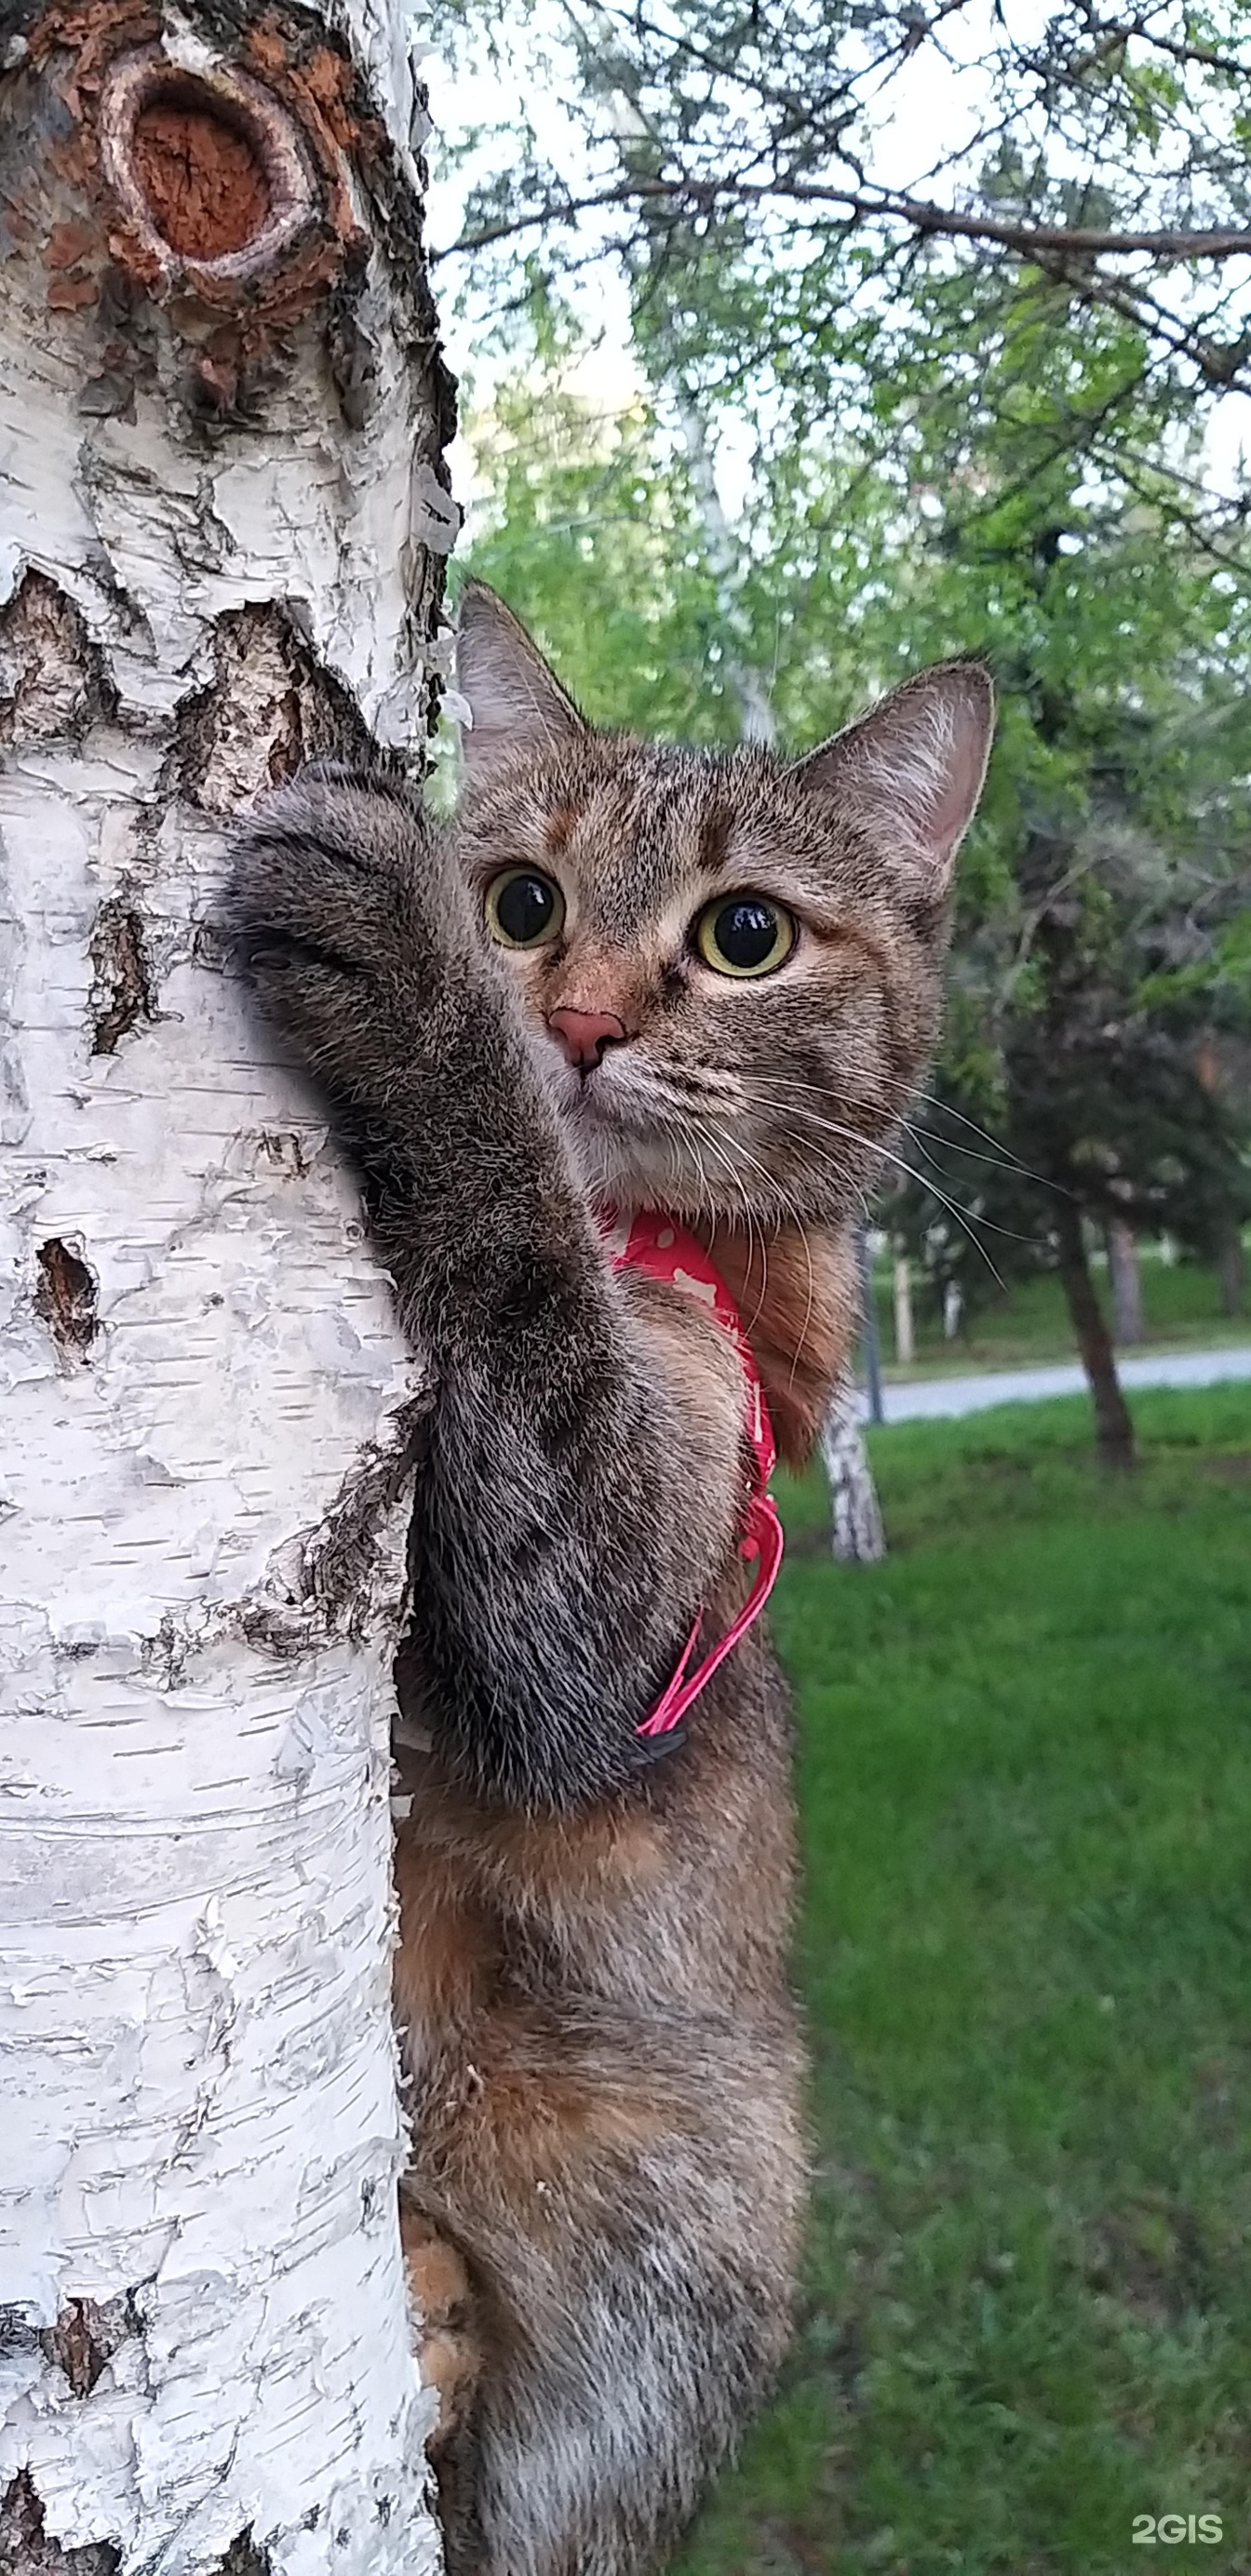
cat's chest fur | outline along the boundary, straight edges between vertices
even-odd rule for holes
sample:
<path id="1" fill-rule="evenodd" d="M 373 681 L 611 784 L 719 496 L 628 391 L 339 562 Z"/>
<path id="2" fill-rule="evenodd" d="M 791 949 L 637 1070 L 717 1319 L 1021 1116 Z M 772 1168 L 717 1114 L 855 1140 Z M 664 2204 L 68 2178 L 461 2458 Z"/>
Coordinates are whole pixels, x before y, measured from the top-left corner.
<path id="1" fill-rule="evenodd" d="M 822 1233 L 794 1226 L 750 1232 L 736 1225 L 699 1220 L 691 1228 L 715 1264 L 736 1305 L 758 1369 L 780 1457 L 796 1467 L 808 1460 L 828 1406 L 831 1389 L 845 1359 L 855 1326 L 857 1290 L 853 1252 L 845 1234 Z"/>

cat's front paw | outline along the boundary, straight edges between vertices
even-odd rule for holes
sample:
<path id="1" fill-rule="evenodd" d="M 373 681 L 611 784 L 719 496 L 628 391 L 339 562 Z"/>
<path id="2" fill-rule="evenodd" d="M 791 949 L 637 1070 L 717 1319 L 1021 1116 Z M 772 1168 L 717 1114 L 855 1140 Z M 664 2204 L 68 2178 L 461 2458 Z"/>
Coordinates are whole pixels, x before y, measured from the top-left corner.
<path id="1" fill-rule="evenodd" d="M 381 1071 L 387 1051 L 403 1045 L 402 1015 L 417 1003 L 429 968 L 429 941 L 424 920 L 431 845 L 423 818 L 409 797 L 383 778 L 312 772 L 260 803 L 240 830 L 224 912 L 249 976 L 269 1016 L 292 1038 L 308 1063 L 332 1082 L 369 1074 L 374 1056 Z"/>

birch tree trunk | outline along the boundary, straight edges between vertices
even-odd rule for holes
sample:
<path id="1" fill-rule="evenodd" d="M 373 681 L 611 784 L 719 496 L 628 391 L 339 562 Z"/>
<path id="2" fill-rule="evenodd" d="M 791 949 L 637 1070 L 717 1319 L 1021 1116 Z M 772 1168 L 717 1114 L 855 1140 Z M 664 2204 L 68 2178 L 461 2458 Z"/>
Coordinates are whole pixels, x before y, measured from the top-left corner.
<path id="1" fill-rule="evenodd" d="M 1142 1343 L 1144 1332 L 1141 1277 L 1137 1243 L 1133 1230 L 1123 1219 L 1113 1218 L 1107 1225 L 1107 1244 L 1113 1308 L 1113 1334 L 1117 1347 L 1134 1347 Z"/>
<path id="2" fill-rule="evenodd" d="M 356 1203 L 311 1097 L 247 1014 L 211 921 L 228 815 L 307 756 L 422 739 L 452 513 L 440 460 L 452 415 L 423 268 L 408 66 L 382 0 L 343 0 L 335 18 L 279 0 L 90 0 L 7 11 L 0 47 L 0 961 L 0 1366 L 5 1420 L 0 1485 L 0 2562 L 7 2574 L 387 2576 L 437 2565 L 420 2441 L 428 2410 L 410 2356 L 394 2189 L 403 2146 L 389 2015 L 389 1706 L 420 1373 L 402 1350 Z"/>
<path id="3" fill-rule="evenodd" d="M 915 1339 L 910 1260 L 901 1256 L 894 1263 L 893 1288 L 896 1363 L 901 1366 L 913 1366 L 915 1355 Z"/>
<path id="4" fill-rule="evenodd" d="M 1236 1218 L 1231 1218 L 1222 1226 L 1217 1249 L 1217 1272 L 1220 1289 L 1222 1314 L 1231 1319 L 1240 1316 L 1244 1309 L 1246 1281 L 1246 1262 L 1241 1225 Z"/>
<path id="5" fill-rule="evenodd" d="M 820 1437 L 820 1448 L 830 1490 L 832 1553 L 840 1563 L 881 1563 L 887 1552 L 884 1528 L 859 1410 L 859 1399 L 854 1381 L 846 1371 L 838 1378 Z"/>

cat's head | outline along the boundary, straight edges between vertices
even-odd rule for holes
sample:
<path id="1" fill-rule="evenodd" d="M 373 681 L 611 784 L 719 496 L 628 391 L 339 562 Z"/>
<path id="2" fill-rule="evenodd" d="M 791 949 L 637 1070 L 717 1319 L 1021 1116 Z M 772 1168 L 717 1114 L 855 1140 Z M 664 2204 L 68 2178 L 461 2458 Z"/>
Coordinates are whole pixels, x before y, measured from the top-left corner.
<path id="1" fill-rule="evenodd" d="M 994 721 L 991 682 L 977 663 L 946 663 L 910 680 L 805 759 L 792 763 L 754 745 L 717 754 L 654 744 L 589 726 L 513 614 L 483 585 L 469 585 L 460 610 L 458 685 L 472 712 L 457 836 L 488 930 L 514 979 L 538 1058 L 592 1192 L 624 1206 L 643 1203 L 751 1224 L 826 1223 L 846 1213 L 880 1174 L 879 1156 L 936 1036 L 951 865 L 981 789 Z"/>

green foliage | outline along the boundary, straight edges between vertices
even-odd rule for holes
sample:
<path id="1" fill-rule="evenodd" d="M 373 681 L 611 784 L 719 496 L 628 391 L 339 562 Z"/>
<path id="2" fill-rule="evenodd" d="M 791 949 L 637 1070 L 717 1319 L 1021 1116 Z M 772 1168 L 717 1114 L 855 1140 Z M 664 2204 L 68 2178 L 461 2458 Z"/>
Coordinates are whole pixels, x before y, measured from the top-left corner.
<path id="1" fill-rule="evenodd" d="M 872 1447 L 893 1553 L 881 1568 L 838 1568 L 828 1559 L 820 1481 L 792 1488 L 784 1503 L 793 1545 L 778 1596 L 777 1630 L 798 1691 L 807 1888 L 799 1958 L 814 2051 L 815 2203 L 798 2342 L 779 2400 L 679 2558 L 678 2576 L 1124 2576 L 1134 2513 L 1222 2510 L 1225 2546 L 1199 2555 L 1241 2566 L 1251 2494 L 1244 2430 L 1251 2303 L 1245 2139 L 1251 2096 L 1245 2041 L 1245 1949 L 1250 1930 L 1251 1743 L 1247 1740 L 1246 1481 L 1251 1468 L 1251 1389 L 1142 1397 L 1143 1469 L 1130 1488 L 1110 1488 L 1087 1461 L 1078 1402 L 879 1433 Z"/>
<path id="2" fill-rule="evenodd" d="M 549 365 L 505 388 L 485 420 L 470 424 L 478 469 L 490 488 L 489 513 L 465 556 L 465 570 L 495 586 L 530 627 L 590 716 L 600 722 L 690 741 L 733 740 L 736 720 L 716 668 L 722 648 L 716 603 L 689 491 L 678 467 L 662 453 L 643 405 L 608 418 L 562 387 L 559 364 Z"/>
<path id="3" fill-rule="evenodd" d="M 1137 470 L 1127 429 L 1144 402 L 1192 416 L 1251 379 L 1246 277 L 1220 247 L 1188 261 L 1183 234 L 1225 228 L 1231 255 L 1248 225 L 1244 104 L 1251 61 L 1245 10 L 1233 0 L 1202 15 L 1175 0 L 1132 19 L 1090 0 L 1028 20 L 1019 13 L 867 8 L 852 0 L 746 10 L 735 0 L 677 0 L 658 13 L 581 0 L 554 13 L 523 0 L 487 12 L 479 0 L 446 0 L 437 17 L 468 56 L 487 47 L 523 101 L 541 91 L 564 112 L 502 129 L 473 155 L 465 292 L 481 308 L 580 280 L 588 263 L 610 259 L 629 284 L 636 342 L 654 381 L 678 371 L 711 411 L 733 402 L 802 446 L 814 427 L 830 420 L 905 469 L 920 412 L 971 413 L 979 437 L 989 401 L 1031 415 L 1037 451 L 1067 445 L 1132 496 Z M 1241 533 L 1240 499 L 1188 491 L 1182 448 L 1167 461 L 1178 512 Z M 930 97 L 943 149 L 927 174 L 917 136 Z M 1129 261 L 1114 245 L 1143 230 L 1158 237 L 1154 251 Z M 1076 352 L 1089 399 L 1075 400 L 1060 346 Z"/>

